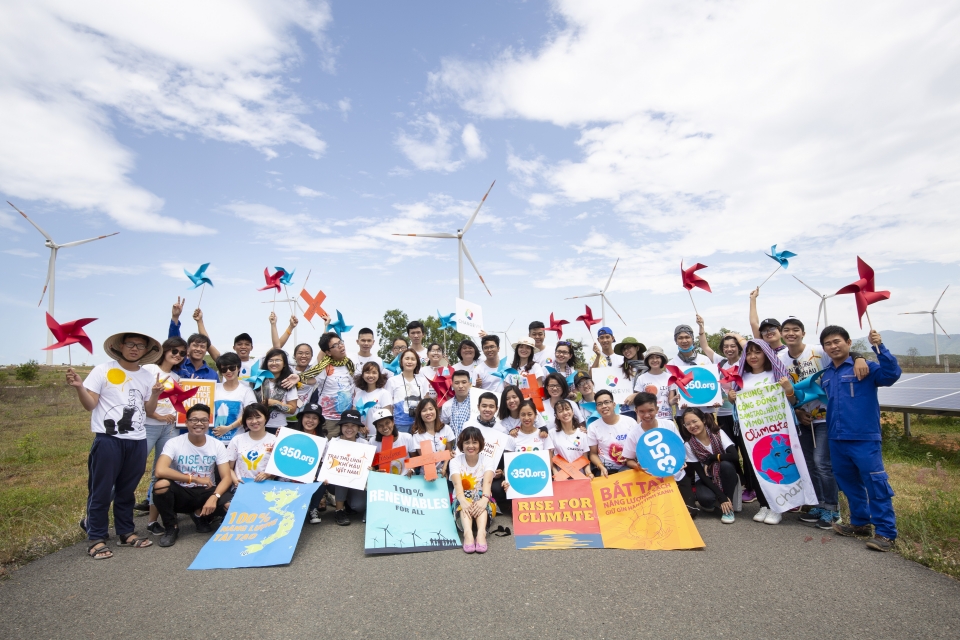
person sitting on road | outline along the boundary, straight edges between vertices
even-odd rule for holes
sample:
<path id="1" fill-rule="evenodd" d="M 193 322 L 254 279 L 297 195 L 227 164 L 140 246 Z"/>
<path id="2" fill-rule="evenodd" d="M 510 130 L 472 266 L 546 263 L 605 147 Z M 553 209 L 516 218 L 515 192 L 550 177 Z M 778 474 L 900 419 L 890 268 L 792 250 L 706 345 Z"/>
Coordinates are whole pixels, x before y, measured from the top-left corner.
<path id="1" fill-rule="evenodd" d="M 383 439 L 387 437 L 393 437 L 393 448 L 405 447 L 408 455 L 415 454 L 419 446 L 418 440 L 409 433 L 399 431 L 395 424 L 391 410 L 387 408 L 377 408 L 373 413 L 372 421 L 376 432 L 367 441 L 375 447 L 378 454 L 382 451 Z M 410 476 L 414 475 L 414 470 L 405 468 L 403 459 L 397 459 L 390 462 L 390 473 L 400 475 Z"/>
<path id="2" fill-rule="evenodd" d="M 480 454 L 486 444 L 482 432 L 474 427 L 465 427 L 457 440 L 457 448 L 462 452 L 451 460 L 450 467 L 451 480 L 454 486 L 455 498 L 452 506 L 459 527 L 463 534 L 463 549 L 465 553 L 483 553 L 487 552 L 486 534 L 493 521 L 495 504 L 492 497 L 491 488 L 494 472 L 493 465 Z M 504 481 L 503 486 L 508 487 L 508 483 Z"/>
<path id="3" fill-rule="evenodd" d="M 304 406 L 298 416 L 297 429 L 309 435 L 326 438 L 328 432 L 324 429 L 325 419 L 322 414 L 322 407 L 318 404 L 311 403 Z M 313 495 L 308 506 L 308 521 L 312 524 L 320 524 L 321 520 L 320 513 L 326 511 L 327 507 L 326 498 L 327 490 L 326 486 L 321 486 Z"/>

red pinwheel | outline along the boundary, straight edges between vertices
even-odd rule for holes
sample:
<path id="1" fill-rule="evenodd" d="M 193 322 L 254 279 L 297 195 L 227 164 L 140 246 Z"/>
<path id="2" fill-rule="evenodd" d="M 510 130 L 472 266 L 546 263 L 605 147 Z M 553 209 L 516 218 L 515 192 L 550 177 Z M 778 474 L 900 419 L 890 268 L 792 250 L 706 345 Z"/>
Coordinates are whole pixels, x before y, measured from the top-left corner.
<path id="1" fill-rule="evenodd" d="M 668 385 L 676 385 L 683 393 L 688 395 L 686 388 L 686 384 L 692 381 L 694 376 L 693 372 L 685 373 L 677 365 L 667 365 L 665 368 L 671 375 L 668 381 Z"/>
<path id="2" fill-rule="evenodd" d="M 692 297 L 692 288 L 700 288 L 712 293 L 712 291 L 707 281 L 694 272 L 708 267 L 701 263 L 697 263 L 691 267 L 686 269 L 683 268 L 683 262 L 681 259 L 681 267 L 682 285 L 687 291 L 695 311 L 699 315 Z"/>
<path id="3" fill-rule="evenodd" d="M 183 404 L 184 401 L 189 399 L 196 395 L 200 388 L 197 386 L 185 391 L 175 380 L 171 389 L 163 391 L 160 395 L 158 399 L 169 399 L 173 407 L 181 414 L 186 414 L 186 409 Z"/>
<path id="4" fill-rule="evenodd" d="M 257 290 L 261 291 L 269 289 L 275 289 L 275 292 L 281 292 L 281 279 L 286 275 L 284 270 L 278 270 L 270 276 L 268 268 L 264 268 L 264 275 L 266 286 Z"/>
<path id="5" fill-rule="evenodd" d="M 575 321 L 582 321 L 586 326 L 588 333 L 592 333 L 591 325 L 599 324 L 603 319 L 595 319 L 593 316 L 592 309 L 588 306 L 585 305 L 586 312 L 582 315 L 577 317 Z"/>
<path id="6" fill-rule="evenodd" d="M 44 350 L 51 350 L 74 344 L 79 344 L 92 354 L 93 353 L 92 342 L 83 329 L 84 326 L 96 320 L 96 318 L 85 318 L 60 324 L 48 313 L 46 313 L 46 321 L 47 325 L 57 342 L 43 349 Z"/>
<path id="7" fill-rule="evenodd" d="M 890 291 L 875 291 L 875 283 L 874 270 L 858 256 L 857 261 L 859 280 L 838 290 L 836 295 L 845 294 L 854 294 L 858 313 L 858 318 L 862 328 L 862 318 L 865 313 L 872 331 L 873 329 L 867 307 L 875 302 L 890 299 Z"/>
<path id="8" fill-rule="evenodd" d="M 562 339 L 563 325 L 569 324 L 569 321 L 563 320 L 554 320 L 554 315 L 551 311 L 550 318 L 550 323 L 548 328 L 547 326 L 547 330 L 556 332 L 558 340 Z"/>
<path id="9" fill-rule="evenodd" d="M 452 367 L 441 367 L 437 369 L 433 379 L 429 380 L 430 385 L 437 392 L 437 403 L 438 407 L 442 407 L 445 402 L 454 396 L 454 392 L 452 386 L 452 377 L 453 371 Z"/>
<path id="10" fill-rule="evenodd" d="M 717 366 L 719 371 L 721 384 L 727 383 L 730 384 L 736 384 L 739 388 L 743 389 L 743 381 L 739 371 L 739 365 L 735 365 L 729 369 L 724 369 L 721 362 Z"/>

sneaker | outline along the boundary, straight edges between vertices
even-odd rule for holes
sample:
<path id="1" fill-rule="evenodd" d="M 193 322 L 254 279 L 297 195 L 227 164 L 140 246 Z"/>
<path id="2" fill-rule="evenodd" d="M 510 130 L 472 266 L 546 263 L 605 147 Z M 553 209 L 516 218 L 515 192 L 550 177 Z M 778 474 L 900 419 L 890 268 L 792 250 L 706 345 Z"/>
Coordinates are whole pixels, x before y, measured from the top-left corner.
<path id="1" fill-rule="evenodd" d="M 172 547 L 176 542 L 179 532 L 179 527 L 166 527 L 160 539 L 158 545 L 161 547 Z"/>
<path id="2" fill-rule="evenodd" d="M 189 514 L 195 525 L 197 533 L 210 533 L 213 529 L 211 522 L 211 518 L 208 516 L 197 516 L 193 513 Z"/>
<path id="3" fill-rule="evenodd" d="M 310 509 L 308 516 L 310 524 L 317 524 L 321 523 L 320 513 L 318 508 Z"/>
<path id="4" fill-rule="evenodd" d="M 712 506 L 705 506 L 697 501 L 697 505 L 698 505 L 700 510 L 705 513 L 710 513 L 714 511 L 715 510 L 715 506 L 711 505 Z"/>
<path id="5" fill-rule="evenodd" d="M 154 535 L 162 535 L 165 531 L 164 527 L 157 521 L 155 521 L 148 524 L 146 528 L 148 532 Z"/>
<path id="6" fill-rule="evenodd" d="M 757 514 L 753 518 L 754 521 L 759 522 L 763 522 L 770 511 L 767 507 L 761 507 Z"/>
<path id="7" fill-rule="evenodd" d="M 894 542 L 895 541 L 879 535 L 875 535 L 866 542 L 866 548 L 882 552 L 887 552 L 893 550 Z"/>
<path id="8" fill-rule="evenodd" d="M 768 510 L 767 514 L 763 521 L 766 524 L 770 525 L 774 525 L 779 524 L 782 520 L 782 514 L 776 512 L 772 510 Z"/>
<path id="9" fill-rule="evenodd" d="M 850 537 L 872 537 L 872 531 L 869 525 L 861 525 L 857 526 L 850 524 L 844 524 L 837 522 L 832 524 L 832 528 L 834 532 L 840 535 Z"/>
<path id="10" fill-rule="evenodd" d="M 696 507 L 692 507 L 688 506 L 687 509 L 691 519 L 696 519 L 699 513 L 699 509 Z"/>
<path id="11" fill-rule="evenodd" d="M 334 518 L 337 525 L 343 526 L 347 526 L 351 524 L 351 522 L 345 510 L 336 510 L 334 514 Z"/>
<path id="12" fill-rule="evenodd" d="M 145 500 L 139 502 L 134 505 L 134 511 L 149 511 L 149 501 L 145 499 Z"/>
<path id="13" fill-rule="evenodd" d="M 820 517 L 815 526 L 824 530 L 831 530 L 834 523 L 840 523 L 840 516 L 839 511 L 832 511 L 827 509 L 823 509 Z"/>
<path id="14" fill-rule="evenodd" d="M 757 500 L 756 492 L 751 490 L 745 490 L 742 494 L 742 503 L 751 503 Z"/>
<path id="15" fill-rule="evenodd" d="M 735 516 L 733 512 L 729 513 L 724 513 L 721 517 L 721 523 L 727 524 L 731 524 L 735 522 Z"/>
<path id="16" fill-rule="evenodd" d="M 825 513 L 828 511 L 819 507 L 814 507 L 807 512 L 800 515 L 799 518 L 800 521 L 810 523 L 814 523 L 818 522 Z"/>

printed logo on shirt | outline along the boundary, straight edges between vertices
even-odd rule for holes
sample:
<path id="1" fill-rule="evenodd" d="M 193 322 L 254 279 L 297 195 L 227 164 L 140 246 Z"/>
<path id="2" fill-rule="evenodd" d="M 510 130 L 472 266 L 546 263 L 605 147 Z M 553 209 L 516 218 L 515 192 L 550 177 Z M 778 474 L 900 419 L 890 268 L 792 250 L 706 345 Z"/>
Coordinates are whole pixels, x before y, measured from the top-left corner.
<path id="1" fill-rule="evenodd" d="M 608 449 L 608 457 L 619 465 L 625 465 L 625 460 L 623 453 L 624 449 L 622 444 L 618 443 L 612 443 Z M 627 437 L 625 436 L 618 436 L 617 440 Z"/>
<path id="2" fill-rule="evenodd" d="M 243 459 L 248 470 L 252 471 L 256 471 L 261 460 L 263 460 L 265 456 L 257 450 L 251 450 L 244 454 Z"/>

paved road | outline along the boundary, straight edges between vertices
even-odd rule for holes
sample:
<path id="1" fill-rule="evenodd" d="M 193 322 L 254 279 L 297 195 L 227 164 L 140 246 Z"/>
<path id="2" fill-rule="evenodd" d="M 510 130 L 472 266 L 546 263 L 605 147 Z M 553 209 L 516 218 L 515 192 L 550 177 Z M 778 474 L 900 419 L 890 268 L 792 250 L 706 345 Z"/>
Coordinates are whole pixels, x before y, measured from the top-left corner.
<path id="1" fill-rule="evenodd" d="M 754 503 L 732 527 L 706 516 L 697 521 L 707 549 L 698 551 L 651 552 L 606 550 L 516 551 L 512 537 L 493 539 L 487 556 L 466 556 L 460 550 L 365 558 L 362 524 L 339 528 L 327 517 L 321 525 L 306 525 L 291 566 L 264 569 L 191 571 L 186 569 L 207 536 L 196 534 L 187 519 L 174 549 L 117 549 L 114 559 L 97 562 L 87 559 L 80 544 L 21 568 L 0 585 L 3 638 L 246 638 L 366 637 L 393 638 L 632 638 L 636 637 L 807 638 L 960 638 L 960 583 L 894 555 L 867 551 L 861 542 L 812 529 L 788 515 L 780 526 L 759 525 L 748 519 L 757 509 Z"/>

